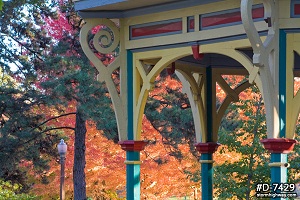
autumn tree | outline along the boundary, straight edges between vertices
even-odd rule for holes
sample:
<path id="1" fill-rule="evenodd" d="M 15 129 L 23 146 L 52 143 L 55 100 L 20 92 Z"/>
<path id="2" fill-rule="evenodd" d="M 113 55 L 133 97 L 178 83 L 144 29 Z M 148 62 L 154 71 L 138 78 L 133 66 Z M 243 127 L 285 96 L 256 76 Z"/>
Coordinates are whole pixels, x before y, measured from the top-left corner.
<path id="1" fill-rule="evenodd" d="M 195 139 L 195 133 L 191 109 L 189 103 L 188 99 L 186 94 L 182 93 L 182 86 L 175 74 L 169 76 L 165 69 L 156 80 L 155 89 L 150 93 L 145 109 L 145 114 L 147 118 L 155 129 L 160 133 L 163 139 L 163 142 L 169 150 L 169 154 L 175 157 L 179 160 L 183 158 L 182 152 L 178 149 L 178 145 L 183 144 L 187 144 L 189 147 L 191 152 L 195 155 L 197 154 L 194 147 Z"/>
<path id="2" fill-rule="evenodd" d="M 38 67 L 40 62 L 43 62 L 45 53 L 50 45 L 51 41 L 47 34 L 42 28 L 44 17 L 55 18 L 55 13 L 50 7 L 55 4 L 50 1 L 16 1 L 5 1 L 0 16 L 0 61 L 1 73 L 0 96 L 0 131 L 1 135 L 0 150 L 1 148 L 0 161 L 2 164 L 0 170 L 0 177 L 5 180 L 9 180 L 21 184 L 23 191 L 28 191 L 33 183 L 27 179 L 32 176 L 24 165 L 33 166 L 35 175 L 43 176 L 44 172 L 48 167 L 47 162 L 57 155 L 53 141 L 57 141 L 57 135 L 55 130 L 46 126 L 47 120 L 45 116 L 40 110 L 45 109 L 45 100 L 48 98 L 44 94 L 37 90 L 35 83 L 37 79 L 36 67 Z"/>
<path id="3" fill-rule="evenodd" d="M 256 183 L 263 182 L 268 182 L 270 171 L 268 166 L 269 158 L 266 151 L 260 142 L 261 139 L 266 138 L 265 115 L 262 98 L 260 94 L 256 93 L 257 90 L 254 86 L 252 89 L 248 89 L 247 93 L 249 98 L 241 100 L 237 103 L 231 105 L 228 110 L 227 114 L 224 117 L 219 133 L 219 140 L 222 145 L 219 150 L 221 155 L 226 151 L 227 154 L 232 152 L 237 153 L 239 159 L 230 159 L 221 164 L 216 166 L 215 181 L 216 193 L 215 193 L 218 198 L 227 198 L 248 199 L 253 199 L 253 197 Z M 233 122 L 237 126 L 231 126 Z"/>
<path id="4" fill-rule="evenodd" d="M 257 183 L 265 182 L 266 183 L 270 182 L 270 168 L 268 165 L 270 158 L 269 154 L 260 142 L 260 140 L 266 138 L 266 126 L 264 106 L 264 102 L 256 86 L 254 86 L 240 94 L 240 102 L 231 104 L 228 109 L 226 114 L 223 118 L 219 132 L 219 140 L 222 146 L 218 151 L 216 157 L 217 163 L 215 177 L 215 185 L 216 191 L 215 193 L 218 198 L 227 198 L 248 199 L 257 199 L 253 196 L 255 193 L 255 187 Z M 290 184 L 299 182 L 299 167 L 298 162 L 299 148 L 297 144 L 294 149 L 289 155 L 290 166 L 288 175 Z M 299 141 L 299 123 L 298 123 L 295 134 L 297 135 L 295 139 Z M 299 88 L 299 82 L 295 82 L 295 91 L 297 92 Z M 226 161 L 223 159 L 224 155 L 228 155 Z M 231 153 L 235 156 L 228 157 Z M 221 162 L 217 159 L 223 160 Z"/>
<path id="5" fill-rule="evenodd" d="M 97 70 L 91 64 L 84 54 L 79 43 L 79 32 L 82 20 L 77 16 L 72 7 L 72 2 L 64 2 L 60 7 L 59 18 L 56 20 L 49 19 L 47 22 L 47 28 L 57 42 L 52 47 L 45 60 L 38 69 L 40 77 L 40 88 L 49 96 L 51 96 L 51 100 L 47 101 L 48 105 L 54 105 L 60 108 L 60 115 L 75 114 L 75 123 L 74 132 L 75 136 L 74 145 L 74 162 L 73 169 L 74 199 L 86 199 L 86 192 L 85 169 L 86 161 L 85 157 L 86 149 L 86 135 L 87 131 L 86 124 L 90 119 L 96 123 L 97 128 L 101 129 L 108 138 L 117 141 L 118 137 L 115 117 L 111 106 L 111 102 L 104 84 L 97 81 Z M 99 55 L 106 59 L 111 60 L 114 58 L 110 55 Z M 65 109 L 72 104 L 74 106 L 72 111 Z"/>
<path id="6" fill-rule="evenodd" d="M 48 168 L 48 161 L 57 155 L 55 147 L 60 136 L 56 130 L 68 129 L 75 130 L 78 137 L 75 143 L 77 150 L 75 156 L 76 167 L 74 171 L 75 177 L 75 191 L 84 193 L 77 199 L 85 199 L 84 167 L 85 163 L 84 156 L 85 146 L 84 142 L 86 130 L 85 125 L 87 117 L 93 117 L 99 126 L 109 129 L 111 138 L 116 132 L 113 115 L 110 106 L 110 101 L 105 95 L 102 102 L 98 97 L 103 94 L 103 85 L 99 83 L 94 85 L 96 75 L 86 58 L 82 58 L 84 62 L 72 62 L 79 59 L 82 52 L 75 51 L 80 48 L 78 40 L 78 26 L 74 23 L 66 29 L 58 26 L 54 26 L 48 29 L 44 22 L 54 22 L 55 17 L 59 17 L 59 12 L 54 12 L 53 5 L 57 6 L 56 2 L 46 1 L 7 1 L 1 13 L 1 19 L 0 65 L 5 76 L 9 76 L 16 80 L 16 84 L 2 84 L 0 92 L 1 104 L 1 156 L 2 164 L 0 175 L 3 179 L 16 181 L 22 184 L 27 191 L 32 183 L 28 181 L 28 163 L 33 166 L 34 171 L 39 172 L 42 176 Z M 76 127 L 53 125 L 52 121 L 64 117 L 69 117 L 76 114 Z M 108 121 L 114 125 L 102 122 L 103 117 L 100 112 L 107 112 L 112 119 Z M 71 113 L 66 108 L 73 99 L 77 104 Z M 100 102 L 104 109 L 96 110 Z M 58 32 L 61 38 L 52 38 Z M 87 115 L 83 114 L 88 110 L 94 110 Z M 69 8 L 68 4 L 63 4 L 63 8 Z M 69 21 L 73 20 L 69 14 Z M 68 25 L 68 20 L 63 23 Z"/>
<path id="7" fill-rule="evenodd" d="M 215 177 L 215 186 L 216 190 L 215 195 L 220 198 L 226 198 L 251 199 L 257 182 L 269 182 L 270 170 L 268 166 L 269 161 L 269 157 L 267 152 L 259 141 L 266 137 L 266 126 L 263 100 L 257 88 L 254 86 L 240 94 L 240 101 L 229 106 L 220 126 L 219 135 L 219 141 L 222 145 L 216 153 L 215 159 L 217 163 Z M 185 95 L 181 93 L 181 87 L 179 83 L 174 84 L 169 80 L 167 84 L 163 85 L 163 80 L 170 79 L 164 72 L 157 79 L 156 89 L 161 88 L 151 93 L 145 110 L 145 114 L 153 126 L 162 135 L 164 146 L 170 148 L 169 154 L 180 160 L 182 157 L 181 150 L 177 147 L 181 144 L 186 143 L 193 149 L 194 135 L 191 112 L 189 107 L 189 103 Z M 296 147 L 290 158 L 291 162 L 290 177 L 295 183 L 299 178 L 299 168 L 297 164 L 298 147 Z M 223 77 L 231 87 L 236 87 L 240 82 L 245 80 L 245 77 Z M 199 171 L 194 172 L 185 169 L 185 172 L 190 179 L 196 181 L 200 181 Z M 218 107 L 225 97 L 217 84 L 217 105 Z M 156 158 L 158 162 L 163 163 L 163 159 Z M 176 82 L 176 78 L 174 75 L 171 79 Z"/>

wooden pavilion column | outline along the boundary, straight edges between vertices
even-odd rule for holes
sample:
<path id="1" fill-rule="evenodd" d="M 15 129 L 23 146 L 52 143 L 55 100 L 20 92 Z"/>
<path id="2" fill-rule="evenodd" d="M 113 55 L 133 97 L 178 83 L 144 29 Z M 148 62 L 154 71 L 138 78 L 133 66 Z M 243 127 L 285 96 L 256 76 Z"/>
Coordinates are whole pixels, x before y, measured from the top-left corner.
<path id="1" fill-rule="evenodd" d="M 291 52 L 287 52 L 287 34 L 285 30 L 280 27 L 284 23 L 280 23 L 281 18 L 290 18 L 290 14 L 283 9 L 289 1 L 277 0 L 263 0 L 264 12 L 264 18 L 269 32 L 263 41 L 254 25 L 251 9 L 252 11 L 253 0 L 241 0 L 241 11 L 242 21 L 247 35 L 253 50 L 253 63 L 256 68 L 250 75 L 250 81 L 257 78 L 261 80 L 261 84 L 257 84 L 263 96 L 266 111 L 267 131 L 267 139 L 261 141 L 266 149 L 271 153 L 271 161 L 269 165 L 271 169 L 271 184 L 276 183 L 287 183 L 287 153 L 293 150 L 295 144 L 294 135 L 295 127 L 299 112 L 299 102 L 294 101 L 299 99 L 299 93 L 294 96 L 293 80 L 294 82 L 293 72 L 292 57 L 288 54 L 293 54 L 293 48 Z M 276 199 L 286 199 L 277 197 Z"/>
<path id="2" fill-rule="evenodd" d="M 271 174 L 272 182 L 275 183 L 283 183 L 287 182 L 287 169 L 289 166 L 287 156 L 288 153 L 292 151 L 296 142 L 295 140 L 291 139 L 278 138 L 276 139 L 265 139 L 261 141 L 266 149 L 271 153 L 271 163 L 270 161 L 269 165 L 271 168 Z"/>
<path id="3" fill-rule="evenodd" d="M 80 35 L 80 41 L 83 51 L 89 59 L 95 66 L 99 73 L 97 77 L 99 81 L 105 82 L 112 100 L 117 123 L 120 144 L 122 149 L 126 151 L 126 199 L 131 200 L 140 200 L 140 153 L 144 148 L 147 142 L 139 141 L 141 135 L 136 133 L 139 132 L 134 128 L 136 124 L 134 120 L 134 110 L 138 110 L 135 105 L 134 86 L 134 76 L 133 55 L 131 51 L 126 51 L 124 48 L 124 36 L 123 29 L 119 29 L 113 21 L 106 19 L 90 18 L 92 19 L 85 19 L 86 24 L 82 27 Z M 118 47 L 120 51 L 111 63 L 105 64 L 101 60 L 99 54 L 112 54 Z M 120 85 L 115 84 L 113 77 L 113 73 L 118 69 L 120 76 Z M 104 26 L 107 28 L 98 30 L 100 26 Z M 120 20 L 120 24 L 122 24 L 122 20 Z"/>
<path id="4" fill-rule="evenodd" d="M 122 149 L 126 151 L 126 162 L 125 160 L 126 168 L 126 199 L 135 200 L 139 200 L 140 198 L 140 163 L 141 165 L 140 156 L 140 151 L 142 151 L 145 147 L 147 143 L 148 142 L 142 141 L 127 140 L 125 141 L 120 141 L 119 144 L 120 144 Z"/>
<path id="5" fill-rule="evenodd" d="M 213 154 L 217 149 L 219 145 L 218 143 L 212 142 L 208 142 L 206 143 L 198 143 L 195 145 L 197 150 L 201 153 L 201 157 L 200 161 L 201 165 L 201 177 L 202 195 L 202 199 L 208 200 L 212 200 L 213 198 Z"/>

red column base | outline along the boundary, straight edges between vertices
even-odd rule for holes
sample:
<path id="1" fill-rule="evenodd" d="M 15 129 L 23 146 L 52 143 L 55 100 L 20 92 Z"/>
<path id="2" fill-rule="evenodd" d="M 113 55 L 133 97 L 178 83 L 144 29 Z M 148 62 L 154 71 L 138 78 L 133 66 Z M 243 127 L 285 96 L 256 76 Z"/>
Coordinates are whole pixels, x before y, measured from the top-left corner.
<path id="1" fill-rule="evenodd" d="M 201 153 L 211 153 L 211 154 L 215 152 L 220 145 L 219 143 L 212 142 L 208 142 L 206 143 L 199 143 L 195 144 L 196 149 Z"/>
<path id="2" fill-rule="evenodd" d="M 145 147 L 147 143 L 147 141 L 138 141 L 130 140 L 127 140 L 123 141 L 119 141 L 118 144 L 120 144 L 122 149 L 126 151 L 134 151 L 138 152 L 142 151 Z"/>
<path id="3" fill-rule="evenodd" d="M 293 139 L 279 138 L 272 138 L 270 139 L 265 139 L 261 140 L 261 142 L 264 146 L 264 148 L 268 150 L 271 153 L 285 153 L 285 154 L 290 152 L 293 150 L 294 146 L 297 142 L 297 141 Z"/>

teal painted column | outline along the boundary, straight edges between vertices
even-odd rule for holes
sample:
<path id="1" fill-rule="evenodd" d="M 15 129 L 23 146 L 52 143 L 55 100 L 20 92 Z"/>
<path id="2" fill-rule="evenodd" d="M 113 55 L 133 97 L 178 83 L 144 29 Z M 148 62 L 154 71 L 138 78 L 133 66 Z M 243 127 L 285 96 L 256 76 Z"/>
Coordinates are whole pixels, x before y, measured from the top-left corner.
<path id="1" fill-rule="evenodd" d="M 273 186 L 273 184 L 283 183 L 287 183 L 287 169 L 289 166 L 287 156 L 288 153 L 292 151 L 296 142 L 296 140 L 283 138 L 273 138 L 271 139 L 267 139 L 261 140 L 266 150 L 267 149 L 271 154 L 271 160 L 269 164 L 269 165 L 271 169 L 271 186 Z M 284 193 L 279 190 L 273 191 L 273 189 L 269 192 L 274 193 Z M 275 199 L 285 199 L 287 198 L 275 197 L 277 198 L 272 198 Z"/>
<path id="2" fill-rule="evenodd" d="M 133 122 L 134 114 L 134 86 L 133 81 L 134 83 L 133 64 L 133 53 L 129 50 L 125 53 L 127 53 L 127 101 L 128 119 L 127 140 L 118 142 L 120 143 L 122 149 L 126 151 L 126 162 L 125 160 L 126 168 L 126 200 L 140 200 L 140 163 L 141 165 L 140 157 L 140 153 L 144 148 L 147 142 L 143 141 L 134 141 L 134 126 Z"/>
<path id="3" fill-rule="evenodd" d="M 217 149 L 219 145 L 220 144 L 212 142 L 209 142 L 205 143 L 198 143 L 195 145 L 197 150 L 201 153 L 201 157 L 200 161 L 201 165 L 201 179 L 202 195 L 202 199 L 209 200 L 213 200 L 213 154 Z"/>
<path id="4" fill-rule="evenodd" d="M 140 157 L 140 153 L 144 148 L 146 146 L 147 142 L 143 141 L 139 141 L 127 140 L 125 141 L 120 141 L 119 144 L 120 144 L 122 149 L 126 151 L 126 162 L 125 160 L 126 168 L 126 199 L 129 200 L 140 200 L 140 163 L 141 165 Z"/>
<path id="5" fill-rule="evenodd" d="M 271 169 L 271 174 L 272 182 L 277 183 L 286 183 L 287 181 L 287 166 L 288 168 L 287 154 L 279 153 L 271 153 L 271 161 L 269 165 L 270 165 Z M 280 166 L 276 165 L 276 163 L 280 163 Z M 275 162 L 275 167 L 274 165 Z"/>
<path id="6" fill-rule="evenodd" d="M 286 87 L 287 87 L 286 83 L 287 79 L 286 66 L 286 34 L 285 30 L 280 30 L 279 33 L 279 75 L 278 73 L 279 79 L 278 85 L 279 93 L 279 116 L 280 124 L 279 122 L 280 130 L 280 137 L 285 139 L 286 135 L 286 94 Z"/>
<path id="7" fill-rule="evenodd" d="M 286 82 L 287 77 L 286 70 L 286 30 L 279 30 L 279 70 L 278 76 L 279 83 L 278 81 L 279 99 L 279 122 L 275 121 L 272 123 L 279 123 L 280 130 L 279 137 L 281 138 L 273 138 L 265 139 L 261 141 L 266 149 L 271 153 L 271 160 L 269 164 L 271 171 L 271 187 L 274 184 L 287 183 L 288 163 L 288 159 L 287 154 L 292 151 L 296 142 L 295 140 L 286 138 L 286 105 L 286 91 L 287 87 Z M 283 193 L 279 190 L 274 191 L 273 189 L 269 191 L 272 193 Z M 280 197 L 276 197 L 272 199 L 287 199 Z"/>

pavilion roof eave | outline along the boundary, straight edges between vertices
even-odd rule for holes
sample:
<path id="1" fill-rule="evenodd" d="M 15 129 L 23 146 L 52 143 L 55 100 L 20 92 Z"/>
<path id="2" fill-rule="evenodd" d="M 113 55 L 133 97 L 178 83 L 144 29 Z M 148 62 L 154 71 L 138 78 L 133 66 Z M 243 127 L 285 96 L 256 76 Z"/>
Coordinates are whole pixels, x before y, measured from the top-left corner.
<path id="1" fill-rule="evenodd" d="M 161 12 L 178 9 L 185 8 L 193 6 L 202 5 L 215 2 L 221 1 L 223 0 L 189 0 L 173 1 L 166 3 L 159 3 L 151 5 L 144 6 L 140 5 L 139 7 L 132 8 L 130 1 L 118 0 L 111 0 L 110 3 L 101 4 L 97 1 L 89 0 L 84 1 L 75 1 L 75 10 L 78 11 L 79 15 L 84 18 L 124 18 L 137 16 Z M 122 2 L 122 9 L 119 9 L 115 6 Z"/>
<path id="2" fill-rule="evenodd" d="M 78 11 L 79 16 L 83 18 L 102 18 L 115 19 L 124 18 L 124 14 L 123 12 L 115 11 Z"/>

